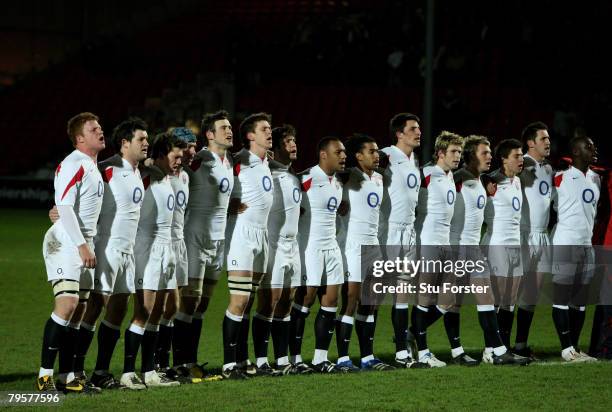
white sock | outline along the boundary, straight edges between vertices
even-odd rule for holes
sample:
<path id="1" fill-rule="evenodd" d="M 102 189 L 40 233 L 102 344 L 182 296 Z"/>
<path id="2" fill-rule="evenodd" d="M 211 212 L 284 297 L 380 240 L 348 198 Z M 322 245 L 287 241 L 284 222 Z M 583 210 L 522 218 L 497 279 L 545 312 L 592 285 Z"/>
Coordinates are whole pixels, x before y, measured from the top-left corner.
<path id="1" fill-rule="evenodd" d="M 494 349 L 491 347 L 485 347 L 484 354 L 488 355 L 492 355 L 490 354 L 494 353 Z"/>
<path id="2" fill-rule="evenodd" d="M 263 366 L 263 365 L 268 363 L 268 361 L 267 357 L 262 357 L 260 358 L 256 358 L 256 366 L 259 368 Z"/>
<path id="3" fill-rule="evenodd" d="M 145 329 L 144 327 L 141 327 L 133 323 L 128 328 L 129 331 L 139 335 L 144 335 Z"/>
<path id="4" fill-rule="evenodd" d="M 409 355 L 407 350 L 400 350 L 402 351 L 396 352 L 396 359 L 406 359 Z"/>
<path id="5" fill-rule="evenodd" d="M 58 374 L 58 378 L 61 382 L 65 384 L 75 379 L 75 376 L 73 372 L 68 372 L 70 373 L 64 373 Z"/>
<path id="6" fill-rule="evenodd" d="M 341 363 L 343 362 L 350 361 L 350 357 L 348 356 L 345 356 L 338 358 L 337 363 Z"/>
<path id="7" fill-rule="evenodd" d="M 502 346 L 496 347 L 492 349 L 492 351 L 495 355 L 496 356 L 500 356 L 507 352 L 507 348 L 503 345 Z"/>
<path id="8" fill-rule="evenodd" d="M 40 368 L 38 377 L 48 376 L 53 377 L 54 373 L 54 370 L 52 369 L 48 369 Z"/>
<path id="9" fill-rule="evenodd" d="M 313 361 L 313 365 L 317 365 L 328 360 L 327 355 L 328 351 L 326 350 L 315 349 L 315 351 Z"/>
<path id="10" fill-rule="evenodd" d="M 464 353 L 464 350 L 462 346 L 459 346 L 459 347 L 451 349 L 451 354 L 453 358 L 455 358 L 459 356 Z"/>
<path id="11" fill-rule="evenodd" d="M 363 358 L 361 358 L 361 362 L 362 364 L 371 361 L 369 360 L 373 360 L 374 358 L 373 354 L 372 354 L 370 355 L 369 355 Z"/>
<path id="12" fill-rule="evenodd" d="M 290 357 L 291 363 L 295 364 L 302 363 L 303 363 L 303 360 L 300 354 L 293 356 Z"/>
<path id="13" fill-rule="evenodd" d="M 235 362 L 231 362 L 227 364 L 225 364 L 223 365 L 222 370 L 225 371 L 229 369 L 233 369 L 232 368 L 237 365 L 236 364 Z"/>
<path id="14" fill-rule="evenodd" d="M 287 355 L 276 360 L 277 367 L 278 366 L 284 366 L 289 364 L 289 359 Z"/>

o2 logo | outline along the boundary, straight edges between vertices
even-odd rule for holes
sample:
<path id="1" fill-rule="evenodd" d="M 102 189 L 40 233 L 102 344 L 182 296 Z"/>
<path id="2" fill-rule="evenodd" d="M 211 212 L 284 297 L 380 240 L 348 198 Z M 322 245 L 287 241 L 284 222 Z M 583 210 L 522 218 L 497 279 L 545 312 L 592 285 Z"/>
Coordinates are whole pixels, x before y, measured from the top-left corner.
<path id="1" fill-rule="evenodd" d="M 185 205 L 186 201 L 186 193 L 181 190 L 177 192 L 176 197 L 176 203 L 179 207 L 183 207 Z"/>
<path id="2" fill-rule="evenodd" d="M 299 203 L 301 199 L 301 193 L 300 189 L 296 187 L 297 188 L 294 188 L 292 193 L 293 199 L 295 203 Z"/>
<path id="3" fill-rule="evenodd" d="M 98 184 L 97 192 L 97 196 L 100 197 L 103 195 L 104 191 L 104 186 L 102 181 L 99 181 Z"/>
<path id="4" fill-rule="evenodd" d="M 594 200 L 595 195 L 593 191 L 593 190 L 587 188 L 587 189 L 584 190 L 582 194 L 582 198 L 585 203 L 592 203 Z"/>
<path id="5" fill-rule="evenodd" d="M 515 211 L 519 211 L 521 206 L 520 204 L 520 200 L 516 197 L 513 197 L 512 200 L 512 206 Z"/>
<path id="6" fill-rule="evenodd" d="M 367 197 L 367 201 L 368 205 L 372 208 L 376 208 L 379 205 L 380 199 L 377 193 L 373 192 L 370 192 Z"/>
<path id="7" fill-rule="evenodd" d="M 338 204 L 338 200 L 334 197 L 330 197 L 327 203 L 327 208 L 330 212 L 334 212 L 337 208 Z"/>
<path id="8" fill-rule="evenodd" d="M 219 186 L 219 191 L 224 194 L 228 192 L 230 185 L 230 183 L 228 179 L 226 178 L 224 178 L 220 181 Z"/>
<path id="9" fill-rule="evenodd" d="M 410 189 L 414 189 L 417 185 L 418 184 L 418 180 L 416 175 L 412 173 L 410 173 L 407 177 L 407 185 Z"/>
<path id="10" fill-rule="evenodd" d="M 485 206 L 485 198 L 483 195 L 479 195 L 477 199 L 477 208 L 479 209 L 483 209 Z"/>
<path id="11" fill-rule="evenodd" d="M 272 186 L 272 182 L 269 176 L 263 176 L 262 181 L 262 185 L 265 191 L 268 192 L 271 190 Z"/>
<path id="12" fill-rule="evenodd" d="M 454 203 L 455 197 L 455 193 L 451 190 L 450 189 L 447 193 L 447 202 L 450 206 L 451 205 Z"/>
<path id="13" fill-rule="evenodd" d="M 133 192 L 133 202 L 137 204 L 138 203 L 142 200 L 143 194 L 143 193 L 141 189 L 142 188 L 136 187 Z"/>
<path id="14" fill-rule="evenodd" d="M 546 196 L 549 192 L 549 186 L 548 182 L 545 181 L 541 181 L 539 185 L 539 191 L 542 196 Z"/>
<path id="15" fill-rule="evenodd" d="M 175 199 L 174 195 L 169 195 L 168 197 L 167 204 L 167 208 L 171 211 L 175 210 L 174 209 L 175 203 Z"/>

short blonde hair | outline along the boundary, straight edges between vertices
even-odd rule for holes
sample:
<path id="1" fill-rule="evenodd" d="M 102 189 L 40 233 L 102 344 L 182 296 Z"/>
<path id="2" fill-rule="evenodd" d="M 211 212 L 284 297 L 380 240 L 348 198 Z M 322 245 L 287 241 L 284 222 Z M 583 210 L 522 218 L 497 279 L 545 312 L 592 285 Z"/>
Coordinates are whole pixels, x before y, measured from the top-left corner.
<path id="1" fill-rule="evenodd" d="M 437 137 L 435 141 L 433 157 L 436 162 L 438 159 L 438 152 L 443 150 L 445 153 L 450 145 L 455 145 L 463 147 L 464 142 L 464 138 L 457 134 L 447 131 L 442 131 Z"/>

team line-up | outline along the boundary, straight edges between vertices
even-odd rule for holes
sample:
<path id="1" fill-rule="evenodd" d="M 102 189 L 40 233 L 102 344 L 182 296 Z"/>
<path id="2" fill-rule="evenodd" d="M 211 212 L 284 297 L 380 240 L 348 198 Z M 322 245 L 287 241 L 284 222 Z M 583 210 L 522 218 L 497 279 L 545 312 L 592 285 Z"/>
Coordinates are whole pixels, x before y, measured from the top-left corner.
<path id="1" fill-rule="evenodd" d="M 591 240 L 601 180 L 589 167 L 598 159 L 593 140 L 584 136 L 570 141 L 572 165 L 556 173 L 547 161 L 551 143 L 546 125 L 538 121 L 525 127 L 521 140 L 503 140 L 492 150 L 486 137 L 442 132 L 435 140 L 433 161 L 420 168 L 415 152 L 422 140 L 418 117 L 409 113 L 396 114 L 388 124 L 393 145 L 380 149 L 375 139 L 358 133 L 345 140 L 326 136 L 317 145 L 318 164 L 299 174 L 290 166 L 298 157 L 296 131 L 290 124 L 272 129 L 269 114 L 254 113 L 241 122 L 236 140 L 227 111 L 204 115 L 201 129 L 203 148 L 197 152 L 198 140 L 189 128 L 175 128 L 149 139 L 145 122 L 133 117 L 117 125 L 109 140 L 116 154 L 98 163 L 97 156 L 107 145 L 98 116 L 85 111 L 68 120 L 67 133 L 75 148 L 58 166 L 54 177 L 55 207 L 49 214 L 54 223 L 44 236 L 43 249 L 47 277 L 55 297 L 53 312 L 44 327 L 41 367 L 36 383 L 38 390 L 88 393 L 117 388 L 140 389 L 200 382 L 209 379 L 247 379 L 254 376 L 347 372 L 447 366 L 428 349 L 426 329 L 443 316 L 453 363 L 470 367 L 481 363 L 465 353 L 459 337 L 460 303 L 451 295 L 431 289 L 419 292 L 409 315 L 410 285 L 416 273 L 398 272 L 393 284 L 405 292 L 395 294 L 392 315 L 396 356 L 392 366 L 374 356 L 373 344 L 379 299 L 363 299 L 367 283 L 362 273 L 362 245 L 372 246 L 389 260 L 445 260 L 455 257 L 477 261 L 483 257 L 468 246 L 489 245 L 488 265 L 470 275 L 472 285 L 486 291 L 474 297 L 485 342 L 482 363 L 526 365 L 535 358 L 526 342 L 535 305 L 518 304 L 516 345 L 511 349 L 510 338 L 516 302 L 526 294 L 537 294 L 542 273 L 554 274 L 553 320 L 560 338 L 562 359 L 568 362 L 595 361 L 576 346 L 585 316 L 585 305 L 573 302 L 576 275 L 585 286 L 592 277 L 581 269 L 593 263 Z M 201 330 L 218 327 L 207 323 L 204 316 L 223 269 L 227 270 L 229 301 L 223 321 L 223 365 L 221 375 L 208 375 L 197 359 Z M 133 318 L 124 333 L 124 371 L 118 380 L 108 371 L 131 294 L 135 296 Z M 551 244 L 584 249 L 572 266 L 556 274 L 551 268 L 552 255 L 538 252 Z M 317 297 L 321 305 L 314 320 L 315 351 L 310 365 L 302 360 L 302 341 L 309 312 Z M 97 334 L 98 350 L 95 368 L 89 379 L 84 370 L 85 359 L 101 314 Z M 443 286 L 444 273 L 417 273 L 418 281 Z M 354 366 L 348 353 L 354 327 L 362 359 Z M 335 332 L 338 352 L 337 363 L 329 362 L 327 353 Z M 535 273 L 536 284 L 518 289 L 522 276 Z M 247 344 L 251 326 L 256 363 L 250 363 Z M 554 234 L 548 233 L 551 206 L 558 212 Z M 268 340 L 273 342 L 274 363 L 268 361 Z M 141 375 L 136 374 L 136 356 L 141 350 Z M 237 139 L 243 145 L 241 151 L 230 153 Z M 491 161 L 496 160 L 500 168 L 490 173 Z M 58 361 L 57 381 L 53 378 L 56 357 Z M 256 310 L 249 315 L 256 296 Z"/>

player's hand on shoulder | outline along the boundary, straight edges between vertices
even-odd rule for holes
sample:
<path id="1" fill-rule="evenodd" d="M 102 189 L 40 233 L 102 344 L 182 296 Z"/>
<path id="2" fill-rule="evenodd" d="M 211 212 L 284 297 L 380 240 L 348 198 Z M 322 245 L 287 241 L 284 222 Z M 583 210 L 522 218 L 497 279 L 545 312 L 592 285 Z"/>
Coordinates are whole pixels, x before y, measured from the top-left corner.
<path id="1" fill-rule="evenodd" d="M 50 221 L 53 223 L 57 222 L 59 219 L 60 218 L 59 213 L 57 209 L 57 206 L 54 205 L 49 211 L 48 214 Z"/>
<path id="2" fill-rule="evenodd" d="M 243 213 L 248 207 L 246 204 L 242 203 L 240 198 L 231 198 L 228 207 L 228 214 L 230 215 L 234 215 Z"/>
<path id="3" fill-rule="evenodd" d="M 342 216 L 345 216 L 348 212 L 350 207 L 348 202 L 344 201 L 341 201 L 339 207 L 338 205 L 338 209 L 337 213 Z"/>
<path id="4" fill-rule="evenodd" d="M 94 253 L 93 253 L 86 242 L 78 247 L 79 254 L 82 260 L 84 268 L 95 268 L 96 266 L 96 258 Z"/>

